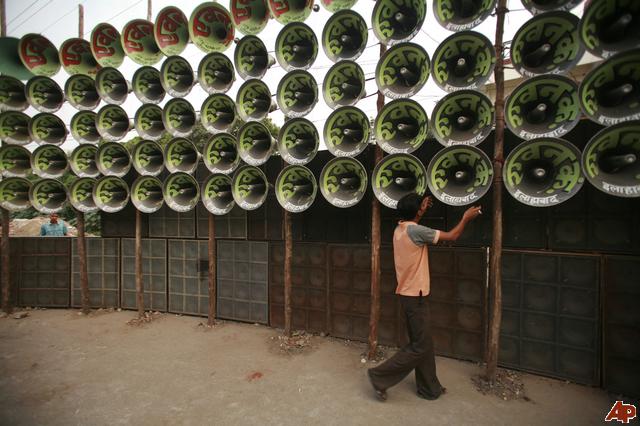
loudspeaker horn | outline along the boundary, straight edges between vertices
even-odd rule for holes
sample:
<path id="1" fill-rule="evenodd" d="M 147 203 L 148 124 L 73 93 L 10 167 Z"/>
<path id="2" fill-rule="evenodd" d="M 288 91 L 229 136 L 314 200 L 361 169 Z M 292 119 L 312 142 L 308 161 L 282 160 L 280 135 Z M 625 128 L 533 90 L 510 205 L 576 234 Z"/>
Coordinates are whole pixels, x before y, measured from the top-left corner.
<path id="1" fill-rule="evenodd" d="M 236 104 L 238 113 L 243 121 L 259 121 L 267 117 L 268 113 L 278 108 L 272 98 L 269 87 L 263 81 L 256 79 L 251 79 L 243 83 L 239 89 L 236 96 Z"/>
<path id="2" fill-rule="evenodd" d="M 61 46 L 59 54 L 62 66 L 66 72 L 70 75 L 80 74 L 95 78 L 100 67 L 93 55 L 91 50 L 90 43 L 86 40 L 79 38 L 72 38 L 66 40 Z"/>
<path id="3" fill-rule="evenodd" d="M 28 103 L 39 112 L 53 113 L 59 110 L 62 106 L 65 100 L 65 97 L 63 92 L 59 85 L 51 78 L 42 76 L 35 76 L 28 81 L 25 87 L 25 93 Z"/>
<path id="4" fill-rule="evenodd" d="M 584 184 L 584 179 L 580 164 L 580 151 L 572 144 L 562 139 L 552 138 L 539 138 L 521 143 L 512 150 L 505 160 L 503 172 L 505 187 L 514 198 L 524 204 L 536 207 L 547 207 L 559 204 L 567 200 L 576 194 Z"/>
<path id="5" fill-rule="evenodd" d="M 131 157 L 125 146 L 116 142 L 105 142 L 99 146 L 96 155 L 96 164 L 101 174 L 108 176 L 123 177 L 128 173 L 131 167 Z"/>
<path id="6" fill-rule="evenodd" d="M 638 44 L 637 25 L 640 20 L 640 3 L 633 0 L 592 0 L 586 4 L 579 25 L 579 32 L 581 40 L 587 51 L 595 55 L 606 59 L 618 53 L 635 48 Z"/>
<path id="7" fill-rule="evenodd" d="M 318 150 L 319 142 L 319 134 L 312 122 L 304 118 L 296 118 L 286 121 L 280 130 L 277 141 L 278 152 L 284 161 L 293 165 L 304 165 L 310 162 L 315 156 Z"/>
<path id="8" fill-rule="evenodd" d="M 409 99 L 398 99 L 386 104 L 377 116 L 374 123 L 375 138 L 376 142 L 385 152 L 390 154 L 399 153 L 411 153 L 418 149 L 425 141 L 427 138 L 429 127 L 429 119 L 423 107 L 416 101 Z"/>
<path id="9" fill-rule="evenodd" d="M 344 10 L 349 9 L 354 6 L 357 2 L 357 0 L 321 0 L 321 5 L 327 10 L 332 13 L 338 12 Z"/>
<path id="10" fill-rule="evenodd" d="M 66 190 L 62 182 L 55 179 L 42 179 L 34 182 L 34 183 L 29 190 L 29 201 L 34 209 L 41 213 L 48 214 L 56 213 L 63 210 L 68 199 Z"/>
<path id="11" fill-rule="evenodd" d="M 357 160 L 353 158 L 332 158 L 322 169 L 319 180 L 320 190 L 325 199 L 331 204 L 336 207 L 343 208 L 348 208 L 357 204 L 365 195 L 368 183 L 367 172 L 363 165 Z"/>
<path id="12" fill-rule="evenodd" d="M 31 33 L 25 35 L 19 40 L 18 47 L 19 58 L 28 71 L 36 75 L 51 77 L 58 73 L 61 67 L 60 56 L 58 50 L 48 39 L 41 35 Z M 16 76 L 18 75 L 12 75 L 17 78 L 26 79 Z"/>
<path id="13" fill-rule="evenodd" d="M 238 132 L 237 141 L 238 139 L 238 153 L 244 162 L 253 166 L 258 166 L 263 164 L 268 161 L 275 148 L 275 142 L 268 128 L 260 122 L 249 122 L 242 126 Z"/>
<path id="14" fill-rule="evenodd" d="M 231 134 L 225 133 L 219 133 L 214 135 L 207 141 L 203 150 L 203 160 L 205 165 L 210 172 L 216 174 L 230 174 L 237 168 L 240 163 L 240 157 L 238 154 L 236 139 Z"/>
<path id="15" fill-rule="evenodd" d="M 443 203 L 453 206 L 461 206 L 470 204 L 475 202 L 485 195 L 492 183 L 493 169 L 492 164 L 488 156 L 477 147 L 469 146 L 457 146 L 453 145 L 443 149 L 436 153 L 430 162 L 427 169 L 427 184 L 432 194 Z"/>
<path id="16" fill-rule="evenodd" d="M 31 182 L 25 178 L 21 177 L 9 177 L 0 180 L 0 207 L 10 211 L 19 211 L 24 210 L 30 207 L 29 193 L 31 186 Z"/>
<path id="17" fill-rule="evenodd" d="M 255 78 L 259 79 L 263 77 L 269 68 L 275 64 L 275 58 L 269 54 L 263 42 L 257 36 L 244 36 L 238 43 L 234 52 L 234 64 L 237 71 L 241 78 L 245 79 Z"/>
<path id="18" fill-rule="evenodd" d="M 95 212 L 99 210 L 94 201 L 93 196 L 93 190 L 97 181 L 93 178 L 89 177 L 82 177 L 73 181 L 68 187 L 68 199 L 71 205 L 77 210 L 84 213 L 88 213 Z"/>
<path id="19" fill-rule="evenodd" d="M 314 202 L 317 192 L 317 185 L 316 180 L 312 172 L 307 167 L 299 165 L 289 165 L 280 172 L 276 180 L 275 187 L 276 197 L 280 205 L 287 211 L 294 213 L 298 213 L 307 210 Z"/>
<path id="20" fill-rule="evenodd" d="M 127 135 L 131 128 L 131 121 L 127 115 L 126 111 L 122 107 L 115 105 L 106 105 L 99 110 L 96 116 L 96 128 L 101 137 L 107 141 L 118 141 L 122 139 Z"/>
<path id="21" fill-rule="evenodd" d="M 164 158 L 165 166 L 170 173 L 183 172 L 191 174 L 194 173 L 198 166 L 200 155 L 194 143 L 187 139 L 183 138 L 174 138 L 165 145 Z"/>
<path id="22" fill-rule="evenodd" d="M 426 0 L 378 0 L 374 6 L 372 16 L 372 25 L 374 34 L 382 44 L 389 46 L 402 42 L 406 42 L 412 39 L 420 30 L 425 20 L 427 8 Z"/>
<path id="23" fill-rule="evenodd" d="M 31 118 L 29 125 L 29 133 L 32 140 L 39 144 L 48 144 L 59 145 L 65 142 L 67 135 L 67 129 L 63 121 L 56 115 L 49 113 L 40 113 Z"/>
<path id="24" fill-rule="evenodd" d="M 103 67 L 110 67 L 117 68 L 121 66 L 124 61 L 125 55 L 121 40 L 121 35 L 115 27 L 107 23 L 100 23 L 94 27 L 91 33 L 90 40 L 90 48 L 93 55 L 98 64 Z"/>
<path id="25" fill-rule="evenodd" d="M 226 132 L 232 128 L 236 121 L 236 111 L 235 104 L 231 98 L 225 94 L 219 93 L 208 96 L 202 105 L 200 112 L 201 122 L 205 129 L 210 133 Z"/>
<path id="26" fill-rule="evenodd" d="M 73 150 L 69 158 L 69 164 L 72 171 L 77 177 L 86 177 L 95 178 L 100 175 L 96 162 L 96 155 L 98 150 L 97 146 L 88 144 L 81 144 Z"/>
<path id="27" fill-rule="evenodd" d="M 212 174 L 207 177 L 203 183 L 202 186 L 201 196 L 203 204 L 208 211 L 215 215 L 224 215 L 230 212 L 235 205 L 231 189 L 232 185 L 232 181 L 229 176 L 222 174 Z"/>
<path id="28" fill-rule="evenodd" d="M 495 10 L 496 4 L 496 0 L 461 0 L 457 1 L 443 0 L 433 0 L 433 9 L 435 17 L 442 27 L 450 31 L 458 31 L 467 30 L 476 27 L 486 19 Z"/>
<path id="29" fill-rule="evenodd" d="M 306 20 L 310 15 L 313 9 L 314 11 L 314 0 L 267 0 L 271 15 L 278 23 L 285 25 L 292 23 L 300 23 Z"/>
<path id="30" fill-rule="evenodd" d="M 143 213 L 153 213 L 159 210 L 164 205 L 163 192 L 163 184 L 157 177 L 151 176 L 139 176 L 132 185 L 131 190 L 131 200 L 137 210 Z"/>
<path id="31" fill-rule="evenodd" d="M 517 72 L 526 77 L 530 77 L 543 74 L 563 74 L 575 67 L 584 54 L 584 48 L 580 42 L 578 31 L 578 25 L 579 19 L 574 15 L 568 12 L 548 12 L 528 20 L 516 33 L 511 44 L 510 55 L 512 64 Z"/>
<path id="32" fill-rule="evenodd" d="M 189 174 L 181 172 L 177 172 L 169 175 L 165 180 L 163 186 L 163 196 L 168 207 L 177 212 L 186 212 L 192 210 L 197 204 L 200 198 L 199 187 L 197 181 Z"/>
<path id="33" fill-rule="evenodd" d="M 130 21 L 124 26 L 121 36 L 122 46 L 125 54 L 137 64 L 145 66 L 150 66 L 155 64 L 161 60 L 163 54 L 155 40 L 154 33 L 154 24 L 149 21 L 141 19 L 135 19 Z"/>
<path id="34" fill-rule="evenodd" d="M 97 144 L 100 140 L 100 135 L 96 127 L 96 120 L 97 114 L 91 111 L 80 111 L 73 116 L 70 123 L 70 130 L 73 138 L 81 144 Z"/>
<path id="35" fill-rule="evenodd" d="M 32 141 L 29 129 L 31 118 L 27 115 L 19 111 L 5 111 L 0 113 L 0 139 L 8 144 L 19 145 L 27 145 Z"/>
<path id="36" fill-rule="evenodd" d="M 316 81 L 309 72 L 301 70 L 295 70 L 286 74 L 280 81 L 277 88 L 276 98 L 280 109 L 285 116 L 291 118 L 301 117 L 306 115 L 312 111 L 318 100 L 318 87 Z"/>
<path id="37" fill-rule="evenodd" d="M 178 8 L 174 6 L 169 6 L 162 9 L 157 15 L 154 26 L 154 38 L 160 50 L 167 56 L 180 55 L 185 49 L 189 41 L 188 19 L 184 13 Z"/>
<path id="38" fill-rule="evenodd" d="M 419 45 L 414 43 L 399 43 L 387 50 L 377 64 L 375 74 L 376 83 L 380 91 L 386 96 L 393 99 L 413 96 L 422 88 L 428 79 L 430 68 L 430 62 L 429 57 L 425 49 Z"/>
<path id="39" fill-rule="evenodd" d="M 187 100 L 180 98 L 173 98 L 165 104 L 162 115 L 162 119 L 164 124 L 165 130 L 175 137 L 187 137 L 191 135 L 199 118 L 191 104 Z"/>
<path id="40" fill-rule="evenodd" d="M 183 97 L 189 94 L 196 81 L 192 68 L 187 60 L 179 56 L 171 56 L 164 61 L 161 67 L 160 73 L 161 77 L 160 80 L 163 87 L 168 94 L 173 97 Z"/>
<path id="41" fill-rule="evenodd" d="M 411 193 L 416 193 L 419 195 L 424 195 L 427 189 L 427 174 L 423 164 L 419 159 L 410 154 L 393 154 L 383 158 L 374 169 L 372 177 L 372 186 L 374 194 L 379 201 L 385 206 L 393 209 L 397 209 L 397 203 L 402 197 Z"/>
<path id="42" fill-rule="evenodd" d="M 0 147 L 0 174 L 4 177 L 25 177 L 31 173 L 31 153 L 25 148 L 21 146 L 11 145 L 7 145 Z"/>
<path id="43" fill-rule="evenodd" d="M 108 68 L 102 68 L 97 74 L 95 82 L 95 85 L 100 98 L 109 104 L 120 105 L 126 101 L 128 95 L 132 90 L 131 85 L 116 68 L 106 67 Z"/>
<path id="44" fill-rule="evenodd" d="M 163 135 L 165 131 L 164 124 L 162 118 L 162 108 L 154 104 L 143 104 L 136 112 L 134 119 L 134 126 L 139 136 L 144 139 L 154 140 L 159 140 Z"/>
<path id="45" fill-rule="evenodd" d="M 514 89 L 505 102 L 505 121 L 508 128 L 517 136 L 524 139 L 531 139 L 543 137 L 550 137 L 557 138 L 571 131 L 577 124 L 580 119 L 580 108 L 578 97 L 577 83 L 567 77 L 556 75 L 545 75 L 527 79 Z"/>
<path id="46" fill-rule="evenodd" d="M 269 22 L 270 16 L 267 0 L 230 0 L 230 5 L 231 13 L 235 26 L 239 32 L 245 35 L 255 35 L 261 32 Z"/>
<path id="47" fill-rule="evenodd" d="M 204 57 L 199 64 L 198 69 L 198 81 L 200 85 L 208 94 L 221 93 L 226 93 L 232 86 L 235 80 L 235 71 L 231 60 L 224 54 L 217 52 L 212 52 Z"/>
<path id="48" fill-rule="evenodd" d="M 551 11 L 569 11 L 580 4 L 584 0 L 521 0 L 524 7 L 530 12 L 535 15 Z"/>
<path id="49" fill-rule="evenodd" d="M 582 169 L 588 181 L 599 190 L 611 195 L 619 197 L 640 197 L 640 137 L 640 121 L 633 121 L 615 125 L 600 131 L 589 141 L 582 154 L 581 161 Z"/>
<path id="50" fill-rule="evenodd" d="M 104 176 L 99 179 L 96 182 L 93 189 L 92 196 L 95 204 L 98 208 L 100 210 L 107 213 L 114 213 L 123 210 L 126 206 L 129 200 L 130 194 L 128 185 L 122 178 L 114 176 Z"/>
<path id="51" fill-rule="evenodd" d="M 164 152 L 157 142 L 150 140 L 142 140 L 135 145 L 132 157 L 133 166 L 139 175 L 146 176 L 158 176 L 164 170 Z"/>
<path id="52" fill-rule="evenodd" d="M 369 143 L 370 133 L 370 125 L 369 120 L 363 111 L 355 107 L 350 106 L 346 106 L 337 109 L 331 113 L 325 123 L 323 131 L 323 138 L 328 149 L 334 156 L 341 157 L 348 156 L 353 157 L 358 155 L 364 151 Z"/>
<path id="53" fill-rule="evenodd" d="M 206 53 L 217 52 L 222 52 L 229 48 L 235 37 L 235 29 L 231 15 L 227 9 L 219 3 L 209 2 L 205 2 L 196 7 L 192 13 L 189 22 L 189 33 L 191 41 L 201 50 Z"/>
<path id="54" fill-rule="evenodd" d="M 589 119 L 603 125 L 611 125 L 626 121 L 640 119 L 640 72 L 640 49 L 634 49 L 619 54 L 605 61 L 586 75 L 580 84 L 578 96 L 582 110 Z"/>
<path id="55" fill-rule="evenodd" d="M 0 110 L 5 111 L 25 111 L 29 106 L 25 94 L 25 85 L 20 80 L 8 75 L 0 75 Z"/>
<path id="56" fill-rule="evenodd" d="M 66 99 L 75 109 L 83 111 L 86 110 L 94 110 L 99 104 L 101 100 L 96 88 L 95 80 L 90 77 L 80 74 L 69 77 L 65 83 L 64 91 Z"/>
<path id="57" fill-rule="evenodd" d="M 155 68 L 148 66 L 144 66 L 137 69 L 132 78 L 132 84 L 134 93 L 139 100 L 143 103 L 159 104 L 164 99 L 165 91 L 160 81 L 160 72 Z"/>
<path id="58" fill-rule="evenodd" d="M 328 58 L 334 62 L 342 60 L 355 60 L 360 57 L 366 47 L 368 39 L 368 31 L 367 24 L 362 16 L 354 11 L 348 10 L 343 10 L 336 13 L 329 18 L 323 29 L 322 36 L 322 46 Z"/>
<path id="59" fill-rule="evenodd" d="M 276 39 L 275 50 L 276 58 L 281 67 L 287 71 L 291 71 L 295 69 L 306 69 L 310 68 L 317 58 L 318 50 L 318 41 L 316 36 L 312 29 L 306 24 L 299 22 L 293 22 L 285 26 L 278 34 Z"/>
<path id="60" fill-rule="evenodd" d="M 355 62 L 346 60 L 338 63 L 331 67 L 325 76 L 323 83 L 323 96 L 326 104 L 333 109 L 343 106 L 349 106 L 354 105 L 365 96 L 365 77 L 362 68 Z"/>
<path id="61" fill-rule="evenodd" d="M 232 196 L 237 205 L 244 210 L 254 210 L 263 205 L 267 197 L 269 188 L 269 184 L 265 175 L 260 168 L 252 166 L 242 166 L 234 174 L 232 180 Z"/>
<path id="62" fill-rule="evenodd" d="M 9 76 L 19 80 L 27 80 L 35 75 L 29 69 L 22 61 L 19 52 L 19 47 L 20 40 L 13 37 L 0 37 L 0 74 L 4 76 Z"/>
<path id="63" fill-rule="evenodd" d="M 476 146 L 486 139 L 493 129 L 495 117 L 495 109 L 492 102 L 487 96 L 480 92 L 472 90 L 460 90 L 449 94 L 439 101 L 432 112 L 431 122 L 434 136 L 442 146 L 461 145 Z"/>
<path id="64" fill-rule="evenodd" d="M 53 145 L 46 144 L 40 146 L 33 151 L 31 159 L 31 166 L 33 173 L 42 178 L 61 178 L 69 166 L 66 154 L 60 147 Z"/>

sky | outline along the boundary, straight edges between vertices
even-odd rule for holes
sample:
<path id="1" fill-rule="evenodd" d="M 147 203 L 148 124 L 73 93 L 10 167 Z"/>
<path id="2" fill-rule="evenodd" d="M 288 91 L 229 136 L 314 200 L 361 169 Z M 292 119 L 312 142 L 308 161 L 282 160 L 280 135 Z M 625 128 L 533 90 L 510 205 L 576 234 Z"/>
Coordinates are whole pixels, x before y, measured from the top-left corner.
<path id="1" fill-rule="evenodd" d="M 84 38 L 88 40 L 92 30 L 99 23 L 108 22 L 120 31 L 131 19 L 147 19 L 147 0 L 83 0 L 79 1 L 59 0 L 6 0 L 7 35 L 18 38 L 28 33 L 38 33 L 43 35 L 59 48 L 66 39 L 78 37 L 78 3 L 84 6 Z M 309 71 L 315 77 L 319 87 L 319 101 L 306 118 L 313 122 L 321 136 L 325 120 L 332 111 L 324 102 L 321 92 L 321 86 L 325 73 L 333 65 L 320 46 L 317 59 Z M 421 30 L 411 41 L 424 47 L 431 58 L 440 43 L 453 33 L 440 27 L 433 14 L 432 0 L 428 0 L 427 16 Z M 510 12 L 506 15 L 504 37 L 505 42 L 511 40 L 516 32 L 532 15 L 524 8 L 519 0 L 507 0 Z M 373 77 L 379 55 L 378 41 L 370 29 L 366 49 L 357 61 L 364 71 L 366 78 Z M 433 83 L 431 76 L 426 85 L 412 98 L 421 104 L 429 116 L 438 100 L 447 94 Z M 162 8 L 171 5 L 179 7 L 188 18 L 192 12 L 202 1 L 183 0 L 179 2 L 167 0 L 152 0 L 152 21 Z M 305 23 L 311 27 L 320 42 L 323 28 L 331 13 L 320 6 L 320 11 L 312 13 Z M 259 35 L 269 51 L 273 51 L 277 34 L 284 26 L 274 20 L 270 20 L 266 28 Z M 275 95 L 278 83 L 286 72 L 276 64 L 267 73 L 263 79 Z M 190 63 L 193 69 L 197 70 L 199 62 L 206 54 L 190 43 L 182 54 Z M 352 9 L 360 14 L 370 26 L 374 0 L 359 0 Z M 197 84 L 186 98 L 198 111 L 208 94 Z M 494 41 L 496 21 L 495 17 L 490 17 L 474 29 Z M 372 118 L 376 116 L 376 95 L 359 101 L 356 106 Z M 131 118 L 142 104 L 131 92 L 122 106 Z M 129 82 L 139 66 L 127 57 L 119 69 Z M 78 111 L 66 102 L 56 114 L 68 125 L 72 116 Z M 62 69 L 53 79 L 63 88 L 69 75 Z M 236 74 L 236 82 L 227 94 L 235 100 L 236 92 L 244 81 Z M 269 116 L 277 125 L 282 125 L 285 116 L 279 111 L 274 111 Z M 366 83 L 366 94 L 373 95 L 378 90 L 374 79 Z M 69 136 L 62 148 L 69 152 L 79 144 Z M 233 61 L 234 43 L 224 53 Z M 582 15 L 583 4 L 571 11 L 578 16 Z M 30 107 L 26 112 L 31 117 L 38 112 Z M 138 135 L 133 130 L 123 141 Z M 229 1 L 217 2 L 229 9 Z M 167 95 L 160 106 L 172 99 Z M 162 60 L 153 66 L 160 69 Z M 236 37 L 241 38 L 242 34 L 236 31 Z M 322 140 L 320 149 L 326 149 Z M 97 110 L 106 104 L 102 101 Z M 31 144 L 28 148 L 33 149 L 37 145 Z"/>

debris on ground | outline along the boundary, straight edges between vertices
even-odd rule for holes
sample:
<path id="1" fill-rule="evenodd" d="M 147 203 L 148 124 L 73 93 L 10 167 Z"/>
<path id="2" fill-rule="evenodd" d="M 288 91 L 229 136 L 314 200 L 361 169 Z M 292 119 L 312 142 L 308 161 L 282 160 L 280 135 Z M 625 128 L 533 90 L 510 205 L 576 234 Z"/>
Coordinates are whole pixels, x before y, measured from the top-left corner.
<path id="1" fill-rule="evenodd" d="M 504 369 L 498 369 L 496 373 L 496 379 L 494 383 L 490 382 L 482 375 L 472 376 L 471 380 L 478 391 L 484 395 L 494 395 L 506 401 L 515 400 L 531 401 L 525 394 L 524 389 L 524 385 L 521 374 L 515 371 Z"/>
<path id="2" fill-rule="evenodd" d="M 150 312 L 145 312 L 143 317 L 141 318 L 137 317 L 128 321 L 127 320 L 127 325 L 134 326 L 141 326 L 145 324 L 149 323 L 161 317 L 161 313 L 157 311 L 156 312 L 152 312 L 148 311 Z"/>
<path id="3" fill-rule="evenodd" d="M 207 331 L 219 328 L 224 325 L 225 321 L 216 319 L 212 325 L 207 324 L 209 323 L 203 322 L 199 322 L 196 327 L 199 330 Z"/>
<path id="4" fill-rule="evenodd" d="M 292 336 L 290 337 L 280 334 L 276 336 L 271 336 L 269 340 L 273 348 L 277 349 L 277 352 L 286 355 L 297 355 L 308 351 L 314 348 L 313 342 L 312 341 L 313 335 L 302 330 L 292 332 Z"/>
<path id="5" fill-rule="evenodd" d="M 261 379 L 263 377 L 263 373 L 259 372 L 260 371 L 257 371 L 250 373 L 246 376 L 246 380 L 250 382 Z"/>
<path id="6" fill-rule="evenodd" d="M 364 352 L 363 351 L 360 355 L 361 359 L 361 363 L 371 362 L 372 363 L 379 363 L 385 360 L 386 358 L 386 349 L 385 347 L 377 346 L 373 358 L 371 359 L 368 358 L 368 354 L 369 352 L 367 348 Z"/>
<path id="7" fill-rule="evenodd" d="M 22 311 L 20 312 L 14 313 L 13 316 L 14 319 L 21 319 L 25 318 L 29 315 L 28 312 Z"/>

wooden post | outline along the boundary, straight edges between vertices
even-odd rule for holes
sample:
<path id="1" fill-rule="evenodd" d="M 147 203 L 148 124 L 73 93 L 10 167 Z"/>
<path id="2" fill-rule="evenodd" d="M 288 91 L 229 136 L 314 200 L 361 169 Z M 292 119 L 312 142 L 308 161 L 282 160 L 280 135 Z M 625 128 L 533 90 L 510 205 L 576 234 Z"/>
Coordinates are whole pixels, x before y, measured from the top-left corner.
<path id="1" fill-rule="evenodd" d="M 217 258 L 216 253 L 215 230 L 215 218 L 213 214 L 209 212 L 208 221 L 208 292 L 209 296 L 208 319 L 208 325 L 211 326 L 215 325 L 217 296 L 216 287 L 217 283 L 216 278 L 216 264 Z"/>
<path id="2" fill-rule="evenodd" d="M 496 88 L 495 105 L 496 116 L 493 166 L 494 170 L 493 189 L 493 230 L 489 269 L 489 289 L 491 297 L 490 316 L 487 357 L 486 378 L 491 382 L 495 381 L 497 369 L 499 337 L 500 333 L 502 300 L 501 291 L 502 226 L 502 181 L 504 130 L 505 123 L 504 118 L 504 49 L 503 42 L 504 20 L 507 11 L 506 0 L 498 0 L 496 12 L 497 17 L 495 47 L 497 57 L 494 72 Z"/>
<path id="3" fill-rule="evenodd" d="M 90 299 L 88 283 L 87 257 L 85 231 L 85 217 L 83 212 L 76 210 L 77 224 L 76 222 L 77 234 L 77 245 L 80 274 L 81 296 L 81 304 L 83 313 L 88 314 L 90 311 Z"/>
<path id="4" fill-rule="evenodd" d="M 144 317 L 144 294 L 143 281 L 142 258 L 141 224 L 142 219 L 141 217 L 142 213 L 136 208 L 135 225 L 135 274 L 136 296 L 138 315 L 139 319 Z"/>
<path id="5" fill-rule="evenodd" d="M 5 38 L 6 34 L 6 7 L 5 0 L 0 0 L 0 36 Z"/>
<path id="6" fill-rule="evenodd" d="M 291 302 L 292 284 L 291 280 L 292 258 L 292 232 L 291 213 L 284 209 L 283 214 L 285 244 L 284 267 L 284 309 L 285 323 L 284 334 L 288 337 L 292 337 L 292 311 Z"/>
<path id="7" fill-rule="evenodd" d="M 84 9 L 82 4 L 78 4 L 79 22 L 79 36 L 77 36 L 81 39 L 83 39 L 84 33 Z"/>
<path id="8" fill-rule="evenodd" d="M 3 208 L 0 208 L 2 215 L 2 229 L 1 252 L 1 258 L 2 266 L 1 264 L 2 276 L 2 304 L 5 313 L 10 314 L 13 310 L 11 298 L 10 262 L 10 252 L 9 229 L 10 224 L 9 211 Z"/>
<path id="9" fill-rule="evenodd" d="M 151 21 L 152 17 L 152 0 L 148 0 L 147 5 L 147 20 L 150 21 Z"/>

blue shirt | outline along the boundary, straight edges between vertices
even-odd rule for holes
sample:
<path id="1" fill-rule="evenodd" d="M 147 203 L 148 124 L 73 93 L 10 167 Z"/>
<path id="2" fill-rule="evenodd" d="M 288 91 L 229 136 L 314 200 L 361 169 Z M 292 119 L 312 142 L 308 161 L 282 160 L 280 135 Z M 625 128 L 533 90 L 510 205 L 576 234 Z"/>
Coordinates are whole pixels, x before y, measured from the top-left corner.
<path id="1" fill-rule="evenodd" d="M 53 224 L 49 222 L 41 225 L 40 236 L 63 236 L 67 235 L 67 228 L 62 220 L 58 220 L 57 224 Z"/>

